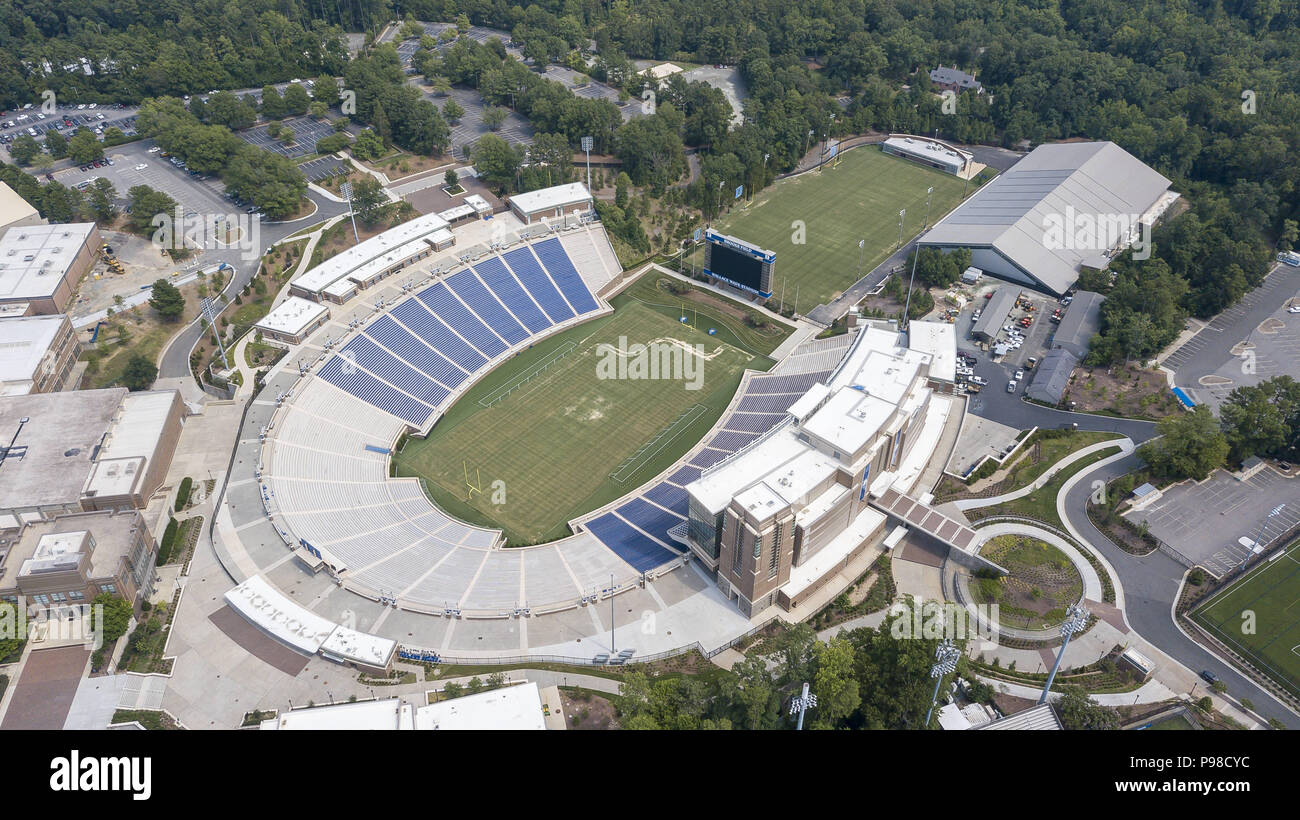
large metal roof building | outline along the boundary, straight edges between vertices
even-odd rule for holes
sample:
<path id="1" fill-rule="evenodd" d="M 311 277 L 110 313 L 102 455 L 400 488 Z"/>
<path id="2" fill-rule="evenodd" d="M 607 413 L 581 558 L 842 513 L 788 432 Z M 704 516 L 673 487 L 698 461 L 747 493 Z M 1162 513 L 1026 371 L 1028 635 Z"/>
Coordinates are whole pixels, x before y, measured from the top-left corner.
<path id="1" fill-rule="evenodd" d="M 1059 295 L 1072 287 L 1082 266 L 1105 268 L 1116 249 L 1124 247 L 1134 238 L 1124 230 L 1115 238 L 1114 227 L 1128 228 L 1155 221 L 1173 199 L 1168 193 L 1170 181 L 1112 142 L 1082 142 L 1042 145 L 953 210 L 918 241 L 921 245 L 945 248 L 971 248 L 973 265 L 992 275 Z M 1089 231 L 1091 223 L 1100 242 L 1078 239 Z M 1060 236 L 1058 225 L 1065 229 L 1063 242 Z"/>

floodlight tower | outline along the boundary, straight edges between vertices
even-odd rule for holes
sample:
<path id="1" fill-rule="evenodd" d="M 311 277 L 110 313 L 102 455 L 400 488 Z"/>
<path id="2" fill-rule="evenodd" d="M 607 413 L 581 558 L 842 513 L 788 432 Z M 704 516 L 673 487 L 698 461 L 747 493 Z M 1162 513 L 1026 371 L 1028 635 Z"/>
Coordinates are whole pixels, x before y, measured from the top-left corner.
<path id="1" fill-rule="evenodd" d="M 1039 700 L 1039 704 L 1047 703 L 1047 697 L 1069 642 L 1072 636 L 1082 631 L 1087 625 L 1090 615 L 1086 609 L 1077 605 L 1071 605 L 1067 610 L 1067 616 L 1060 628 L 1060 633 L 1064 639 Z"/>
<path id="2" fill-rule="evenodd" d="M 935 660 L 930 669 L 930 676 L 936 680 L 931 706 L 927 714 L 924 726 L 928 726 L 932 715 L 942 681 L 945 676 L 955 671 L 957 663 L 961 656 L 961 652 L 951 640 L 945 640 L 936 647 Z"/>
<path id="3" fill-rule="evenodd" d="M 359 236 L 355 221 L 355 215 L 352 204 L 352 197 L 353 187 L 351 182 L 345 182 L 340 187 L 340 192 L 344 195 L 347 200 L 349 211 L 354 232 L 355 243 L 359 245 Z"/>
<path id="4" fill-rule="evenodd" d="M 790 715 L 798 714 L 798 720 L 796 730 L 801 730 L 803 726 L 804 717 L 806 710 L 817 707 L 817 696 L 809 693 L 809 684 L 805 682 L 802 686 L 802 695 L 792 698 L 790 706 Z"/>
<path id="5" fill-rule="evenodd" d="M 928 221 L 930 214 L 931 198 L 934 188 L 931 186 L 927 188 L 926 214 L 922 230 L 922 234 L 928 227 Z"/>
<path id="6" fill-rule="evenodd" d="M 1281 514 L 1286 507 L 1286 503 L 1282 503 L 1271 510 L 1264 518 L 1261 523 L 1258 537 L 1253 541 L 1252 554 L 1257 547 L 1261 552 L 1264 546 L 1262 542 L 1270 519 Z M 1248 554 L 1238 567 L 1238 573 L 1243 572 L 1249 560 L 1250 556 Z"/>
<path id="7" fill-rule="evenodd" d="M 590 159 L 590 152 L 594 144 L 594 138 L 591 136 L 585 136 L 581 138 L 581 147 L 584 151 L 586 155 L 587 186 L 589 193 L 591 188 Z"/>

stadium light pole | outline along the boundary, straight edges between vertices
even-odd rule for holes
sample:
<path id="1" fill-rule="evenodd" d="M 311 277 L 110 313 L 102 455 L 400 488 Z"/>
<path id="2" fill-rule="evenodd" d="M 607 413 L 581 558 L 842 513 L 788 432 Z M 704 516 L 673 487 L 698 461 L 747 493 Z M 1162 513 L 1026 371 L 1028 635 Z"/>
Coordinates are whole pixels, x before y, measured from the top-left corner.
<path id="1" fill-rule="evenodd" d="M 923 225 L 922 234 L 928 227 L 928 220 L 930 215 L 931 201 L 931 196 L 934 189 L 932 186 L 927 189 L 926 214 Z"/>
<path id="2" fill-rule="evenodd" d="M 340 192 L 344 195 L 348 203 L 349 213 L 354 231 L 355 244 L 359 244 L 359 236 L 356 225 L 354 210 L 352 204 L 352 197 L 353 187 L 351 182 L 345 182 L 340 188 Z"/>
<path id="3" fill-rule="evenodd" d="M 905 217 L 906 209 L 904 208 L 899 210 L 899 235 L 897 247 L 902 248 L 903 226 Z"/>
<path id="4" fill-rule="evenodd" d="M 912 294 L 916 269 L 919 258 L 919 241 L 913 250 L 913 264 L 907 290 L 905 304 L 905 308 L 900 325 L 900 329 L 905 329 L 910 323 L 910 299 Z"/>
<path id="5" fill-rule="evenodd" d="M 790 706 L 790 715 L 798 715 L 796 731 L 802 730 L 806 710 L 817 707 L 817 698 L 815 694 L 810 694 L 809 689 L 809 684 L 805 682 L 802 686 L 802 695 L 792 698 Z"/>
<path id="6" fill-rule="evenodd" d="M 1258 537 L 1255 540 L 1251 552 L 1253 554 L 1256 548 L 1263 549 L 1262 539 L 1265 535 L 1269 520 L 1278 515 L 1287 507 L 1286 503 L 1282 503 L 1272 509 L 1264 518 L 1261 523 Z M 1250 558 L 1249 554 L 1239 565 L 1237 571 L 1239 573 L 1243 572 Z"/>
<path id="7" fill-rule="evenodd" d="M 936 704 L 939 691 L 943 678 L 954 671 L 961 654 L 960 650 L 955 646 L 951 640 L 945 640 L 936 647 L 935 660 L 930 669 L 930 676 L 936 680 L 931 705 L 925 720 L 924 726 L 928 726 Z"/>
<path id="8" fill-rule="evenodd" d="M 594 144 L 594 138 L 591 136 L 585 136 L 581 138 L 581 146 L 586 155 L 587 188 L 590 192 L 591 186 L 590 161 L 590 152 Z"/>
<path id="9" fill-rule="evenodd" d="M 1071 605 L 1067 610 L 1067 616 L 1060 628 L 1060 633 L 1064 639 L 1038 702 L 1040 704 L 1046 703 L 1051 687 L 1071 638 L 1075 634 L 1082 631 L 1086 626 L 1090 616 L 1087 610 L 1077 605 Z"/>

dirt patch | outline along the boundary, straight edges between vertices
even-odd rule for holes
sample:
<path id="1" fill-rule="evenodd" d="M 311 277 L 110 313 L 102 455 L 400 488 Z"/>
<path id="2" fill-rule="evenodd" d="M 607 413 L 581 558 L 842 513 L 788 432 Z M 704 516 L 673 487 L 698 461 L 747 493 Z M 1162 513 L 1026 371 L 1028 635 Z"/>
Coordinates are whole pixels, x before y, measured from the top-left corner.
<path id="1" fill-rule="evenodd" d="M 1128 417 L 1162 418 L 1177 413 L 1180 405 L 1169 389 L 1164 372 L 1145 370 L 1132 365 L 1116 365 L 1109 368 L 1076 367 L 1063 398 L 1067 406 L 1074 401 L 1074 410 L 1085 412 L 1109 412 Z"/>
<path id="2" fill-rule="evenodd" d="M 568 730 L 614 730 L 620 727 L 613 704 L 605 695 L 588 690 L 575 687 L 561 687 L 560 695 L 564 713 L 568 718 Z"/>

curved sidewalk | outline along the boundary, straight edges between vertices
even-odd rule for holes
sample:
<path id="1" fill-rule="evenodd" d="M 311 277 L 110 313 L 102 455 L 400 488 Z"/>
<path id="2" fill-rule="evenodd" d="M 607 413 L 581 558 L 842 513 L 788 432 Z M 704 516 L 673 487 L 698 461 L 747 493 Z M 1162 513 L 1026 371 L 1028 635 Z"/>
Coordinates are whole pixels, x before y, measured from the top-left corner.
<path id="1" fill-rule="evenodd" d="M 952 503 L 960 510 L 966 510 L 993 506 L 1027 496 L 1040 489 L 1052 480 L 1060 471 L 1081 459 L 1100 451 L 1117 446 L 1122 449 L 1118 456 L 1124 456 L 1134 451 L 1135 445 L 1131 439 L 1125 437 L 1105 440 L 1080 449 L 1059 460 L 1030 484 L 1009 493 L 989 498 L 960 499 Z M 1077 534 L 1071 533 L 1077 538 Z"/>

